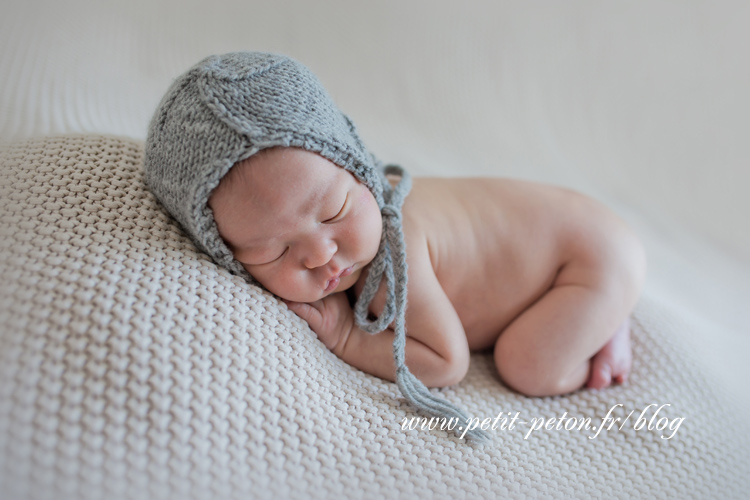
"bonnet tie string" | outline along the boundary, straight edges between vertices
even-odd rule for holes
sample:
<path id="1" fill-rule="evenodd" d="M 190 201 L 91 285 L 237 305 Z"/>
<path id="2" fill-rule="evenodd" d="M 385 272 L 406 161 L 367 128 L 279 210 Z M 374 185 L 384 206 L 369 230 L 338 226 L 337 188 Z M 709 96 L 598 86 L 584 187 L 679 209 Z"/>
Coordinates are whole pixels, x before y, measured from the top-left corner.
<path id="1" fill-rule="evenodd" d="M 372 262 L 362 292 L 354 307 L 355 321 L 360 328 L 371 334 L 376 334 L 386 329 L 393 322 L 394 334 L 393 348 L 396 371 L 396 382 L 403 396 L 415 407 L 428 415 L 449 423 L 455 418 L 453 431 L 481 444 L 491 441 L 491 436 L 486 432 L 478 428 L 475 420 L 473 429 L 463 432 L 470 426 L 470 419 L 466 413 L 455 405 L 433 395 L 424 384 L 411 373 L 405 363 L 405 345 L 406 339 L 405 314 L 407 303 L 407 270 L 405 242 L 403 232 L 401 209 L 405 198 L 411 188 L 411 177 L 404 169 L 395 165 L 390 165 L 385 168 L 385 174 L 400 175 L 400 181 L 393 189 L 384 174 L 382 179 L 384 204 L 381 210 L 383 218 L 383 231 L 379 250 Z M 371 321 L 368 318 L 369 307 L 384 277 L 386 282 L 386 303 L 380 316 Z"/>

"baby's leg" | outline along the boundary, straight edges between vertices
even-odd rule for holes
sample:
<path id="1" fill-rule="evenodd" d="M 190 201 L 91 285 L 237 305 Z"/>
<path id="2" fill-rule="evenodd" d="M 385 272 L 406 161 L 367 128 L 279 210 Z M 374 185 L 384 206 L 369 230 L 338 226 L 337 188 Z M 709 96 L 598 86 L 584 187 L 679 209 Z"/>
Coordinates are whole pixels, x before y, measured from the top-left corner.
<path id="1" fill-rule="evenodd" d="M 562 266 L 551 288 L 507 327 L 498 338 L 494 352 L 498 372 L 505 383 L 515 390 L 530 396 L 542 396 L 562 394 L 576 390 L 586 384 L 595 388 L 605 387 L 618 378 L 624 380 L 630 367 L 629 323 L 627 319 L 639 295 L 645 271 L 645 259 L 639 242 L 633 237 L 606 239 L 597 249 L 588 247 Z"/>

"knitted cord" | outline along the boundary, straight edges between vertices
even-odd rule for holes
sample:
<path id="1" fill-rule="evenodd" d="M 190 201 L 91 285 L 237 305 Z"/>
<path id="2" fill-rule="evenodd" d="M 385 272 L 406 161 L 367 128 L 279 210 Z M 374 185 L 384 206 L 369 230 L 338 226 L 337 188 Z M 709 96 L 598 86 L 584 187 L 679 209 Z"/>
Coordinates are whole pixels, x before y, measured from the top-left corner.
<path id="1" fill-rule="evenodd" d="M 408 402 L 427 415 L 448 421 L 455 419 L 463 424 L 453 428 L 455 432 L 481 444 L 491 441 L 491 436 L 486 432 L 475 427 L 463 433 L 470 425 L 470 417 L 458 407 L 430 393 L 427 387 L 411 373 L 405 363 L 405 348 L 406 338 L 405 315 L 407 303 L 407 283 L 408 279 L 405 242 L 403 232 L 401 209 L 405 198 L 411 188 L 411 179 L 408 173 L 399 166 L 389 165 L 384 173 L 400 175 L 400 182 L 393 189 L 384 175 L 383 187 L 384 205 L 381 209 L 383 217 L 383 230 L 380 249 L 372 263 L 362 291 L 354 309 L 355 321 L 360 328 L 373 335 L 384 330 L 393 322 L 394 328 L 393 352 L 396 369 L 396 382 L 401 392 Z M 384 275 L 386 280 L 386 303 L 380 316 L 371 322 L 368 318 L 369 306 L 381 283 Z"/>

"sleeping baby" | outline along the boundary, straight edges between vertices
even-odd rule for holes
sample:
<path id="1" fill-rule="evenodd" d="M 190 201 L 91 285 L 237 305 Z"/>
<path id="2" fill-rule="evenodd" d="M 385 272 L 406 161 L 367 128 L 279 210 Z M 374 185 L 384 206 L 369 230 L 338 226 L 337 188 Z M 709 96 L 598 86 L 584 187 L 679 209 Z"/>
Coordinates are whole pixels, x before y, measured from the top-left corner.
<path id="1" fill-rule="evenodd" d="M 304 66 L 286 57 L 262 53 L 234 53 L 206 58 L 175 81 L 160 104 L 150 126 L 145 155 L 146 180 L 154 193 L 200 248 L 221 265 L 272 292 L 307 323 L 326 347 L 347 363 L 373 375 L 397 382 L 404 396 L 421 411 L 433 416 L 472 421 L 463 411 L 426 389 L 458 384 L 467 372 L 471 352 L 492 349 L 499 378 L 509 387 L 528 396 L 560 395 L 585 387 L 600 389 L 626 380 L 631 366 L 629 318 L 645 278 L 645 256 L 640 242 L 622 220 L 596 201 L 568 189 L 511 179 L 413 179 L 400 167 L 384 167 L 364 146 L 349 118 L 340 112 L 314 75 Z M 479 428 L 466 435 L 480 442 L 488 437 Z"/>

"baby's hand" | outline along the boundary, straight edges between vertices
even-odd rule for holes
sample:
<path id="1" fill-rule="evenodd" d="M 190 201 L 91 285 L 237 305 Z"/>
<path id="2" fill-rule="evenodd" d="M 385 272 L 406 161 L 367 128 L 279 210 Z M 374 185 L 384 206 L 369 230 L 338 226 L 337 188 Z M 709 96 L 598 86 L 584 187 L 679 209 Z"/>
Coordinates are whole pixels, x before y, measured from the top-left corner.
<path id="1" fill-rule="evenodd" d="M 353 313 L 345 293 L 340 292 L 311 303 L 292 302 L 282 299 L 289 309 L 306 321 L 310 327 L 329 350 L 336 352 L 336 347 L 343 347 L 352 330 L 354 324 Z"/>

